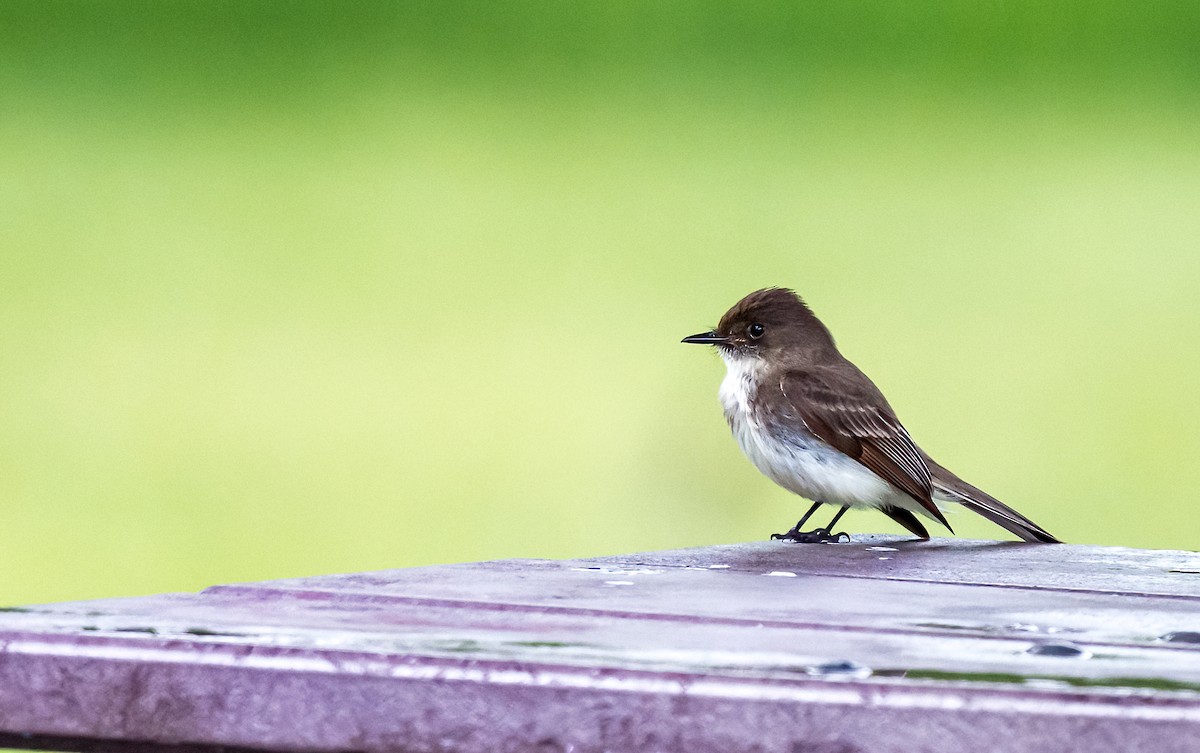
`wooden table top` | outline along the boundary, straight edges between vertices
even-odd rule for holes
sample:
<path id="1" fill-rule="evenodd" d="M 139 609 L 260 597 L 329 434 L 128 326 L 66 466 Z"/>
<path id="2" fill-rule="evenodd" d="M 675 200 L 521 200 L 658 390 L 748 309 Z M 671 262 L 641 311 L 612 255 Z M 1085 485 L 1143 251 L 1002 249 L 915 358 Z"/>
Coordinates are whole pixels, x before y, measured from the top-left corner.
<path id="1" fill-rule="evenodd" d="M 861 751 L 1200 751 L 1200 553 L 1065 545 L 1033 545 L 945 539 L 922 542 L 863 535 L 845 544 L 752 543 L 576 560 L 511 560 L 214 586 L 202 592 L 45 605 L 0 610 L 0 746 L 81 750 L 225 750 L 587 753 L 592 751 L 842 753 Z"/>

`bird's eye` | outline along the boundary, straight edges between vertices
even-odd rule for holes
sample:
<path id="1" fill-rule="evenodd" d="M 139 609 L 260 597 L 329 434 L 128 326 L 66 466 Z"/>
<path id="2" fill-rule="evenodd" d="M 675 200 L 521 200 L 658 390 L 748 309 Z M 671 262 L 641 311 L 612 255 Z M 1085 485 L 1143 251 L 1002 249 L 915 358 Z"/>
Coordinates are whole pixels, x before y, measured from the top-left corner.
<path id="1" fill-rule="evenodd" d="M 758 339 L 763 336 L 765 329 L 761 323 L 753 323 L 748 326 L 747 332 L 752 339 Z"/>

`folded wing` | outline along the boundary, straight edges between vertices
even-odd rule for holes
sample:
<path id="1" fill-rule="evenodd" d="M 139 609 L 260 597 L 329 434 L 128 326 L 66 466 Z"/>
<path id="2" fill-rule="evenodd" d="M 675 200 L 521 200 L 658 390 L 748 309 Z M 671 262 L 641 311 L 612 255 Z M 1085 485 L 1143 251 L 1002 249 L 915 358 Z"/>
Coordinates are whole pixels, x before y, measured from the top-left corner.
<path id="1" fill-rule="evenodd" d="M 856 460 L 885 480 L 914 499 L 935 519 L 949 529 L 949 524 L 932 499 L 933 485 L 930 471 L 920 451 L 886 402 L 865 376 L 857 389 L 847 390 L 843 380 L 839 380 L 839 391 L 831 389 L 827 380 L 819 370 L 788 371 L 779 381 L 779 388 L 794 411 L 814 435 Z"/>

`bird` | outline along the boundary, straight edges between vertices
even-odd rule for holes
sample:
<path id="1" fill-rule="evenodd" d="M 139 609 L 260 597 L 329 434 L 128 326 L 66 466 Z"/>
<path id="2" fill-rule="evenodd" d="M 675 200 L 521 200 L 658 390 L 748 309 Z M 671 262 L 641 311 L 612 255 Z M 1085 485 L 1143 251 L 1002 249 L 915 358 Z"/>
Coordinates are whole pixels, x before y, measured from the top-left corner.
<path id="1" fill-rule="evenodd" d="M 726 419 L 740 448 L 758 470 L 781 487 L 811 501 L 812 505 L 792 529 L 771 538 L 806 543 L 849 541 L 846 533 L 832 533 L 839 520 L 850 508 L 879 510 L 921 540 L 931 537 L 921 518 L 932 520 L 954 533 L 942 510 L 960 504 L 1027 542 L 1060 543 L 1058 539 L 1036 523 L 938 464 L 915 443 L 878 387 L 839 351 L 830 332 L 798 294 L 788 288 L 765 288 L 746 295 L 726 312 L 715 329 L 683 338 L 682 343 L 714 345 L 728 369 L 718 392 Z M 839 508 L 828 525 L 808 531 L 800 530 L 823 504 Z"/>

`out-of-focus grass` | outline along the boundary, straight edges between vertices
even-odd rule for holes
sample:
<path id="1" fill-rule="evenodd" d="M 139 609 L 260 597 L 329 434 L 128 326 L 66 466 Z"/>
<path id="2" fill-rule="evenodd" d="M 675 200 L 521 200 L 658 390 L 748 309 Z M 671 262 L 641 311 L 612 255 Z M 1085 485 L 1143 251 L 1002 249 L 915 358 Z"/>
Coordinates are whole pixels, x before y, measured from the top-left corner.
<path id="1" fill-rule="evenodd" d="M 720 361 L 677 340 L 712 323 L 740 295 L 766 284 L 801 290 L 934 456 L 1070 541 L 1196 548 L 1192 490 L 1200 484 L 1200 400 L 1193 399 L 1200 327 L 1200 144 L 1195 137 L 1197 53 L 1191 5 L 996 6 L 859 3 L 829 9 L 702 12 L 689 6 L 474 4 L 11 4 L 0 10 L 0 578 L 0 603 L 17 603 L 196 588 L 215 582 L 511 556 L 566 556 L 758 539 L 793 522 L 803 505 L 759 476 L 735 450 L 715 400 Z M 852 513 L 851 530 L 895 530 L 882 516 Z M 960 534 L 995 537 L 999 530 L 959 514 Z"/>

